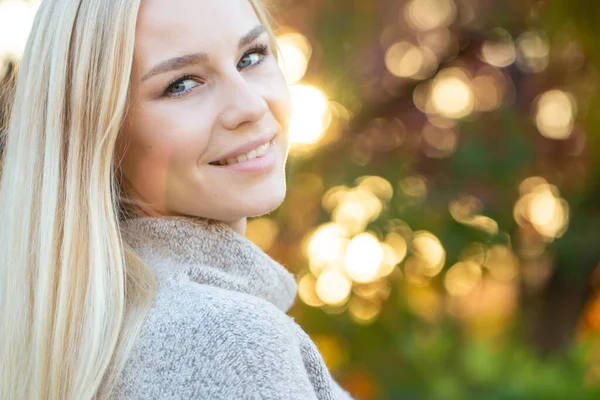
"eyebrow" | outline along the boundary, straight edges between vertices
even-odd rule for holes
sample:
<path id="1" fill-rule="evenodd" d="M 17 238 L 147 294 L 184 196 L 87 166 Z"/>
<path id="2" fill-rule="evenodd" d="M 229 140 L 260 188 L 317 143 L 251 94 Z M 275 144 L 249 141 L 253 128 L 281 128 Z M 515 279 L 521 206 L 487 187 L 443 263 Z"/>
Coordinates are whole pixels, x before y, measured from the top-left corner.
<path id="1" fill-rule="evenodd" d="M 156 65 L 141 78 L 141 83 L 156 75 L 175 70 L 181 69 L 185 67 L 198 64 L 210 60 L 206 52 L 198 52 L 172 58 L 161 62 Z M 263 34 L 267 29 L 262 25 L 258 25 L 242 37 L 239 39 L 238 48 L 241 48 L 251 43 Z"/>

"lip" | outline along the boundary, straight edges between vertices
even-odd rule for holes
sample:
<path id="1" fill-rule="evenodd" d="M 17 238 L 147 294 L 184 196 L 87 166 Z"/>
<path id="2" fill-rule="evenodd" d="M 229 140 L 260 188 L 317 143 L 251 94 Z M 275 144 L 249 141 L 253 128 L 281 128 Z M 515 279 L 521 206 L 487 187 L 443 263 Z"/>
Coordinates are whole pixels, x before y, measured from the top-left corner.
<path id="1" fill-rule="evenodd" d="M 243 145 L 211 162 L 212 163 L 229 158 L 236 157 L 245 154 L 258 147 L 271 141 L 276 135 L 272 133 L 261 136 L 260 138 L 259 138 L 246 143 Z"/>
<path id="2" fill-rule="evenodd" d="M 277 161 L 275 146 L 273 141 L 266 153 L 253 159 L 232 164 L 220 165 L 219 166 L 211 165 L 215 170 L 222 171 L 225 173 L 231 173 L 231 172 L 257 175 L 261 175 L 270 171 L 273 169 Z"/>

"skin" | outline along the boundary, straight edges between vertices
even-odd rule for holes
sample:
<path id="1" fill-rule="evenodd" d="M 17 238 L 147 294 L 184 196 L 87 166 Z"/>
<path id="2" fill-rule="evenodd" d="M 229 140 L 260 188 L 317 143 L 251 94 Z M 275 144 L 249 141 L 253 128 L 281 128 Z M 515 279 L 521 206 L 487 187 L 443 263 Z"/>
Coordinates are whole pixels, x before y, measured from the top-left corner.
<path id="1" fill-rule="evenodd" d="M 261 24 L 248 0 L 143 0 L 138 16 L 131 86 L 131 105 L 117 146 L 122 149 L 121 167 L 126 193 L 141 203 L 140 210 L 147 216 L 185 215 L 202 217 L 224 221 L 240 233 L 245 233 L 246 218 L 270 212 L 279 206 L 285 197 L 285 168 L 289 147 L 288 127 L 290 116 L 290 98 L 286 83 L 271 49 L 268 33 L 264 32 L 251 43 L 238 47 L 241 38 Z M 251 174 L 228 170 L 208 164 L 266 133 L 276 133 L 273 148 L 276 160 L 274 167 L 265 173 Z M 168 59 L 199 52 L 206 53 L 207 58 L 198 63 L 143 79 L 153 67 Z M 266 55 L 251 49 L 257 45 L 267 46 Z M 169 87 L 171 81 L 185 75 L 190 77 Z"/>

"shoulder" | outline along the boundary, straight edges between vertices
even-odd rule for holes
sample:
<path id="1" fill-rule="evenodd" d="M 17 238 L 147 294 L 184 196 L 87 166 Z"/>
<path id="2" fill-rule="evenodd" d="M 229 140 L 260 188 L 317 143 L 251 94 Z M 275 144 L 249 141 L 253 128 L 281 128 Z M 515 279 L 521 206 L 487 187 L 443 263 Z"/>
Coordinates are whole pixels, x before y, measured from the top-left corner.
<path id="1" fill-rule="evenodd" d="M 257 335 L 261 335 L 276 338 L 289 336 L 293 331 L 294 320 L 273 304 L 262 298 L 238 291 L 220 287 L 215 281 L 214 285 L 198 283 L 190 278 L 188 271 L 181 269 L 178 273 L 159 276 L 159 285 L 152 308 L 148 314 L 145 326 L 146 333 L 162 332 L 171 335 L 210 337 L 215 334 L 224 337 L 232 337 L 238 340 L 248 340 Z M 198 348 L 199 343 L 194 341 L 193 345 Z M 247 334 L 243 336 L 237 334 L 242 332 Z"/>
<path id="2" fill-rule="evenodd" d="M 154 305 L 148 314 L 143 333 L 148 340 L 161 340 L 161 346 L 169 346 L 174 351 L 181 350 L 189 354 L 188 350 L 193 350 L 193 357 L 200 357 L 217 351 L 221 352 L 228 349 L 217 346 L 246 346 L 256 339 L 261 338 L 255 345 L 266 347 L 265 340 L 290 344 L 290 340 L 294 339 L 291 318 L 266 300 L 240 292 L 188 281 L 184 279 L 161 286 L 157 292 Z"/>
<path id="3" fill-rule="evenodd" d="M 147 317 L 132 354 L 123 374 L 123 389 L 136 394 L 132 398 L 215 398 L 253 398 L 247 393 L 277 393 L 281 390 L 291 390 L 289 399 L 311 398 L 308 394 L 312 389 L 305 370 L 300 345 L 291 318 L 267 301 L 242 293 L 187 281 L 184 277 L 161 282 L 154 304 Z"/>

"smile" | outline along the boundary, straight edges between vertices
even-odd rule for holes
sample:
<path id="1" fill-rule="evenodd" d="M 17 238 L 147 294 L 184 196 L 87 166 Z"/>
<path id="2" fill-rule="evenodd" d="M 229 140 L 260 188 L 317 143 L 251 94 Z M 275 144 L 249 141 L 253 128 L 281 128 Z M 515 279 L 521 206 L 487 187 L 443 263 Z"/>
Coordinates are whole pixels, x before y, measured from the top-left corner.
<path id="1" fill-rule="evenodd" d="M 255 159 L 262 156 L 266 154 L 272 145 L 273 140 L 268 142 L 253 149 L 246 153 L 237 156 L 224 159 L 209 163 L 212 165 L 231 165 L 246 161 Z"/>

